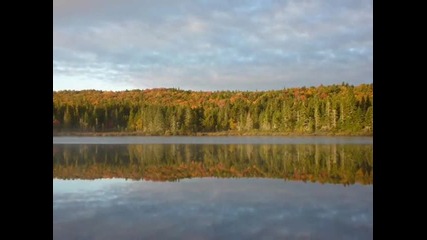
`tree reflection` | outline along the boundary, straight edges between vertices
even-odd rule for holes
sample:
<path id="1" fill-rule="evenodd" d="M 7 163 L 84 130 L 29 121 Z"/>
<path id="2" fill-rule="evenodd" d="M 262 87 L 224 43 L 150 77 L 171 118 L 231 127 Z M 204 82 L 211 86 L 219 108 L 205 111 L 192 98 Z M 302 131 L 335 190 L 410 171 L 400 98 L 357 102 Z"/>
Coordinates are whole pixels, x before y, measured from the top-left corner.
<path id="1" fill-rule="evenodd" d="M 295 180 L 325 183 L 335 183 L 347 185 L 356 183 L 367 184 L 373 184 L 373 168 L 372 145 L 342 145 L 332 144 L 328 145 L 310 144 L 289 145 L 253 144 L 208 145 L 186 144 L 106 145 L 53 145 L 53 178 L 70 179 L 124 178 L 131 179 L 141 179 L 157 181 L 174 181 L 185 178 L 204 177 L 212 177 L 235 178 L 248 177 L 279 178 L 287 180 Z"/>

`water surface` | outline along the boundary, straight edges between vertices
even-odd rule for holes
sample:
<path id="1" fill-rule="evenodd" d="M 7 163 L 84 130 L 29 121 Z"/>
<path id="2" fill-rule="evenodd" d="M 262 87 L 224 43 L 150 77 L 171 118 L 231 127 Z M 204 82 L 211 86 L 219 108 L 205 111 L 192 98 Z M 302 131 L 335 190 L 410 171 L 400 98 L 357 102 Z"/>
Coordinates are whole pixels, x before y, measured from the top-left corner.
<path id="1" fill-rule="evenodd" d="M 372 138 L 295 137 L 123 137 L 54 137 L 53 154 L 53 239 L 373 239 L 373 177 Z"/>
<path id="2" fill-rule="evenodd" d="M 249 136 L 211 136 L 207 137 L 203 136 L 197 137 L 188 136 L 156 137 L 126 136 L 120 136 L 116 137 L 53 137 L 53 144 L 373 144 L 373 137 L 314 137 L 310 136 L 304 137 L 283 137 L 259 136 L 255 137 Z"/>
<path id="3" fill-rule="evenodd" d="M 165 181 L 170 181 L 194 177 L 252 177 L 277 178 L 327 183 L 333 183 L 352 184 L 356 182 L 366 184 L 371 184 L 373 179 L 373 172 L 372 145 L 366 144 L 61 144 L 53 145 L 53 175 L 58 178 L 69 179 L 79 178 L 84 179 L 111 178 L 111 177 Z"/>
<path id="4" fill-rule="evenodd" d="M 183 180 L 179 182 L 128 181 L 119 179 L 90 181 L 84 180 L 65 181 L 61 180 L 54 180 L 54 223 L 53 234 L 55 239 L 287 239 L 291 238 L 316 239 L 372 239 L 373 224 L 372 219 L 372 186 L 353 185 L 348 187 L 326 184 L 319 184 L 267 179 L 219 179 L 206 178 L 200 179 Z"/>

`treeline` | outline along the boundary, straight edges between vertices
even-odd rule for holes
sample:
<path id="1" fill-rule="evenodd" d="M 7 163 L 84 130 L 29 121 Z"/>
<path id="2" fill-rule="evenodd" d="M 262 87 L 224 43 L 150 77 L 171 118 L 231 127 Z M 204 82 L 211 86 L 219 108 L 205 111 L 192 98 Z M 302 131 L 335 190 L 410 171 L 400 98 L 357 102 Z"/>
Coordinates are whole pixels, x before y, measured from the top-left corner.
<path id="1" fill-rule="evenodd" d="M 271 91 L 218 91 L 214 92 L 188 91 L 176 89 L 158 89 L 123 91 L 118 92 L 90 90 L 78 91 L 63 91 L 53 92 L 53 132 L 136 132 L 146 135 L 190 135 L 202 132 L 224 132 L 228 131 L 244 133 L 275 132 L 295 134 L 372 134 L 373 128 L 373 84 L 364 84 L 357 86 L 344 84 L 338 85 L 311 87 L 293 88 Z"/>
<path id="2" fill-rule="evenodd" d="M 279 178 L 279 179 L 341 184 L 347 185 L 356 183 L 373 184 L 373 145 L 301 144 L 295 145 L 247 144 L 160 144 L 110 145 L 106 144 L 94 145 L 57 145 L 53 144 L 53 177 L 65 179 L 127 178 L 136 180 L 173 181 L 186 178 L 205 177 L 221 177 L 225 178 L 244 177 Z"/>

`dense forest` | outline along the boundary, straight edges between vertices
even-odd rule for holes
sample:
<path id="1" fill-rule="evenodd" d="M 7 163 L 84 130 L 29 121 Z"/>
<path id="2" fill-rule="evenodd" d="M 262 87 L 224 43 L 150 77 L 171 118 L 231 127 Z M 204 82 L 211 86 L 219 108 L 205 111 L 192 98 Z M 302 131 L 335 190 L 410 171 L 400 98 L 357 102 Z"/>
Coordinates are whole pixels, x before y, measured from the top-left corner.
<path id="1" fill-rule="evenodd" d="M 159 181 L 174 181 L 185 178 L 206 177 L 220 177 L 224 178 L 243 177 L 278 178 L 280 179 L 341 184 L 347 185 L 356 183 L 367 184 L 373 184 L 373 145 L 302 144 L 292 145 L 256 144 L 155 144 L 111 145 L 107 144 L 93 145 L 53 145 L 53 178 L 70 179 L 125 178 L 137 180 L 141 179 Z"/>
<path id="2" fill-rule="evenodd" d="M 90 90 L 78 91 L 53 91 L 53 134 L 111 132 L 131 134 L 150 135 L 192 135 L 200 133 L 261 134 L 265 133 L 284 134 L 326 134 L 371 135 L 373 131 L 373 84 L 365 84 L 354 86 L 343 83 L 339 85 L 312 87 L 290 88 L 281 90 L 261 91 L 189 91 L 177 89 L 159 89 L 120 91 L 119 92 Z"/>

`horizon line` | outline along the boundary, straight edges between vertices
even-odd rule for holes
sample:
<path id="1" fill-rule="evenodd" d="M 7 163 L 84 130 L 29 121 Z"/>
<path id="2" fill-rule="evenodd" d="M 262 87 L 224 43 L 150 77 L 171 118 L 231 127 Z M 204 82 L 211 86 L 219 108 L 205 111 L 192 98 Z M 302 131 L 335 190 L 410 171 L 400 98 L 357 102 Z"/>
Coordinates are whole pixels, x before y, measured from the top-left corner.
<path id="1" fill-rule="evenodd" d="M 278 91 L 290 89 L 309 88 L 327 87 L 332 86 L 344 86 L 342 85 L 354 87 L 364 85 L 373 85 L 373 82 L 369 83 L 361 83 L 356 85 L 354 84 L 350 84 L 346 82 L 341 82 L 343 83 L 338 83 L 323 85 L 325 84 L 307 86 L 295 87 L 284 87 L 279 89 L 257 90 L 259 89 L 253 90 L 242 90 L 236 89 L 230 90 L 232 89 L 222 90 L 199 90 L 183 89 L 179 87 L 165 87 L 143 88 L 138 88 L 119 90 L 114 90 L 92 89 L 69 89 L 53 90 L 53 92 L 63 92 L 67 91 L 70 92 L 89 91 L 112 92 L 127 92 L 136 91 L 159 90 L 177 90 L 181 91 L 202 92 L 259 92 L 274 91 Z"/>

